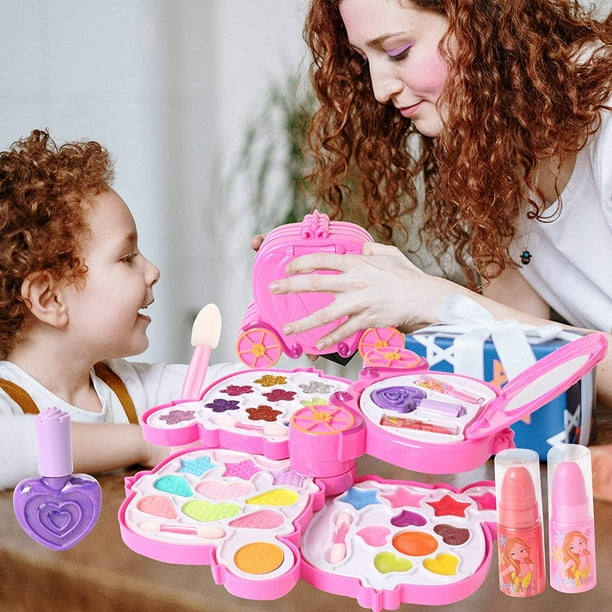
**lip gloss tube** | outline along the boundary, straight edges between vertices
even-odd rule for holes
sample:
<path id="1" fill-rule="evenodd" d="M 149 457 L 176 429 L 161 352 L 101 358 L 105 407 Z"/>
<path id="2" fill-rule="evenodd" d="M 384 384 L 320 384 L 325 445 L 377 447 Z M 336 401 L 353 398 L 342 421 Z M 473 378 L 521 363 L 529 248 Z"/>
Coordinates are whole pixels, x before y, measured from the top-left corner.
<path id="1" fill-rule="evenodd" d="M 547 456 L 548 469 L 549 539 L 550 584 L 555 590 L 565 593 L 581 593 L 592 589 L 596 584 L 596 561 L 594 520 L 590 450 L 585 446 L 573 444 L 559 444 L 550 449 Z"/>
<path id="2" fill-rule="evenodd" d="M 457 428 L 438 425 L 431 423 L 407 418 L 385 415 L 383 415 L 380 420 L 380 425 L 385 426 L 406 429 L 451 435 L 457 435 Z"/>
<path id="3" fill-rule="evenodd" d="M 539 457 L 536 452 L 528 449 L 507 449 L 497 454 L 494 461 L 497 496 L 498 524 L 498 557 L 500 590 L 507 595 L 515 597 L 527 597 L 539 594 L 546 588 L 546 578 L 542 516 L 542 504 Z"/>

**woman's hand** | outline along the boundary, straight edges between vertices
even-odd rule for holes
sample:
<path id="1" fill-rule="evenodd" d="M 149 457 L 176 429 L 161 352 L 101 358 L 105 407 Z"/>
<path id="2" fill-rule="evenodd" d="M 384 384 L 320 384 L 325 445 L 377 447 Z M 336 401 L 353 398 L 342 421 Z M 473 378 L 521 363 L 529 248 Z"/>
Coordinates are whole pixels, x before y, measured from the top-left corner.
<path id="1" fill-rule="evenodd" d="M 254 251 L 258 251 L 265 237 L 263 234 L 258 234 L 254 236 L 253 236 L 251 240 L 251 246 Z"/>
<path id="2" fill-rule="evenodd" d="M 286 335 L 302 332 L 348 316 L 340 326 L 319 340 L 317 349 L 322 351 L 357 332 L 372 327 L 395 327 L 404 333 L 436 321 L 439 309 L 444 299 L 456 286 L 450 281 L 425 274 L 415 266 L 395 247 L 372 243 L 365 243 L 362 255 L 339 255 L 322 252 L 301 256 L 291 261 L 285 270 L 289 277 L 275 281 L 270 285 L 270 291 L 275 294 L 310 292 L 327 292 L 333 294 L 335 298 L 333 302 L 300 320 L 288 323 L 283 330 Z M 338 274 L 317 274 L 318 270 L 331 270 Z"/>

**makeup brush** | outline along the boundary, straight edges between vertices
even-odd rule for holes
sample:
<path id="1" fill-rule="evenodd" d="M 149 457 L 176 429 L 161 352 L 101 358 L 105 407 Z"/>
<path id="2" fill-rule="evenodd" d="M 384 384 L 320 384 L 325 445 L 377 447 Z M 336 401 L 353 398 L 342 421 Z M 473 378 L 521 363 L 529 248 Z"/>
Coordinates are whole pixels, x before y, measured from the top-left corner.
<path id="1" fill-rule="evenodd" d="M 200 526 L 194 527 L 169 524 L 164 524 L 154 520 L 147 520 L 140 523 L 139 526 L 142 530 L 150 532 L 163 532 L 176 534 L 193 535 L 207 539 L 218 539 L 225 537 L 225 531 L 222 527 L 208 526 Z"/>
<path id="2" fill-rule="evenodd" d="M 221 315 L 217 306 L 211 303 L 203 307 L 195 318 L 192 328 L 191 343 L 194 349 L 187 371 L 181 395 L 181 399 L 198 399 L 203 387 L 211 351 L 218 346 L 221 330 Z"/>
<path id="3" fill-rule="evenodd" d="M 332 565 L 338 563 L 345 559 L 347 552 L 346 537 L 348 533 L 352 518 L 350 514 L 346 512 L 341 512 L 337 517 L 335 523 L 336 529 L 332 538 L 332 545 L 329 551 L 329 561 Z"/>

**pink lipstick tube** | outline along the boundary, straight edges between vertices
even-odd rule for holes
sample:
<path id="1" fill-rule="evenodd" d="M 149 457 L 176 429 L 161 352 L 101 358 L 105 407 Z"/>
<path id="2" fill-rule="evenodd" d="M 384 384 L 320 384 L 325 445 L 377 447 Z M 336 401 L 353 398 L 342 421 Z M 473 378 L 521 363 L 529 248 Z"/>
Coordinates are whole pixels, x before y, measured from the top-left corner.
<path id="1" fill-rule="evenodd" d="M 515 597 L 529 597 L 543 592 L 546 587 L 546 580 L 540 475 L 539 456 L 535 451 L 524 449 L 506 449 L 495 456 L 495 474 L 497 498 L 498 524 L 498 555 L 500 590 L 507 595 Z"/>
<path id="2" fill-rule="evenodd" d="M 559 444 L 550 449 L 547 456 L 548 475 L 550 586 L 556 590 L 565 593 L 580 593 L 592 589 L 596 584 L 596 558 L 591 466 L 591 454 L 587 447 L 574 444 Z"/>

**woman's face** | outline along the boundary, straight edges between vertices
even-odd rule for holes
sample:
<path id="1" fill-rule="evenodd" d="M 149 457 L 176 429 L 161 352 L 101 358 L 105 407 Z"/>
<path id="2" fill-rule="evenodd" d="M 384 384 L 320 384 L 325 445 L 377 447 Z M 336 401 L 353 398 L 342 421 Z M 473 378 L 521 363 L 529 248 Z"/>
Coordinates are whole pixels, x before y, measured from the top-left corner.
<path id="1" fill-rule="evenodd" d="M 368 61 L 374 96 L 382 104 L 390 103 L 397 108 L 399 113 L 413 122 L 416 129 L 425 136 L 435 137 L 439 135 L 443 126 L 443 119 L 446 114 L 444 108 L 438 109 L 437 104 L 447 79 L 448 69 L 438 50 L 439 43 L 447 30 L 448 22 L 445 16 L 415 8 L 410 2 L 395 0 L 340 0 L 339 7 L 351 46 Z"/>

